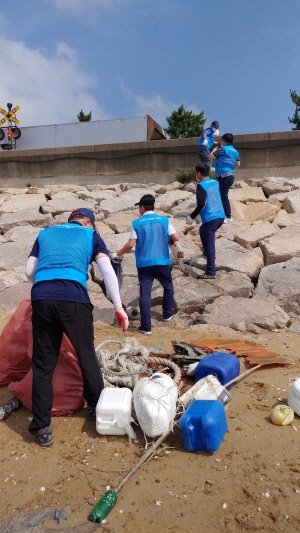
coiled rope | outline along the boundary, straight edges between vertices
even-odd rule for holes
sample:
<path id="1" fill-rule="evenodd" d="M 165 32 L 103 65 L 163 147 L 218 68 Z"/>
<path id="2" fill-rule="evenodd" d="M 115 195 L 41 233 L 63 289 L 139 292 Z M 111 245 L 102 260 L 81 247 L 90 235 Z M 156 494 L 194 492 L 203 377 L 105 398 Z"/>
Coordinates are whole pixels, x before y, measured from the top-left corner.
<path id="1" fill-rule="evenodd" d="M 165 358 L 155 357 L 149 356 L 149 351 L 145 347 L 140 345 L 134 336 L 123 341 L 113 340 L 105 340 L 96 347 L 96 354 L 103 372 L 105 381 L 112 385 L 125 385 L 133 388 L 138 380 L 138 375 L 143 373 L 149 375 L 148 363 L 152 363 L 159 364 L 168 367 L 174 371 L 174 376 L 173 380 L 176 385 L 181 379 L 181 371 L 177 364 Z M 121 345 L 119 350 L 112 355 L 109 352 L 102 350 L 103 345 L 114 343 Z"/>

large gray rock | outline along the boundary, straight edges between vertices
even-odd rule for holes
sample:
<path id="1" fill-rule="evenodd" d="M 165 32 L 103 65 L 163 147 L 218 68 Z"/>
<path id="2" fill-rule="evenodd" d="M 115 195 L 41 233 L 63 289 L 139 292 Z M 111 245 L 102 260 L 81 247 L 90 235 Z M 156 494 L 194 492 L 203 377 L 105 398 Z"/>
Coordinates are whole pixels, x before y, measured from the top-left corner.
<path id="1" fill-rule="evenodd" d="M 229 194 L 229 200 L 236 200 L 243 203 L 247 204 L 250 202 L 259 202 L 266 201 L 266 198 L 261 188 L 249 187 L 245 187 L 241 188 L 235 189 L 230 189 Z"/>
<path id="2" fill-rule="evenodd" d="M 290 317 L 282 308 L 271 302 L 258 299 L 233 298 L 230 296 L 221 296 L 212 303 L 207 305 L 201 317 L 204 323 L 212 323 L 230 327 L 239 331 L 248 331 L 258 333 L 261 328 L 271 331 L 278 328 L 281 329 L 287 326 L 290 321 Z"/>
<path id="3" fill-rule="evenodd" d="M 182 311 L 186 313 L 201 312 L 205 307 L 209 303 L 219 296 L 218 287 L 206 282 L 206 280 L 194 279 L 190 276 L 179 275 L 178 277 L 173 278 L 174 285 L 176 306 Z"/>
<path id="4" fill-rule="evenodd" d="M 31 283 L 27 282 L 23 283 L 18 283 L 11 286 L 0 292 L 0 311 L 15 311 L 22 300 L 26 299 L 30 299 L 31 295 Z"/>
<path id="5" fill-rule="evenodd" d="M 129 233 L 125 232 L 125 233 L 105 235 L 103 239 L 106 245 L 107 249 L 111 252 L 115 252 L 121 249 L 127 242 L 129 238 Z"/>
<path id="6" fill-rule="evenodd" d="M 280 209 L 277 214 L 273 221 L 273 223 L 277 225 L 280 228 L 286 227 L 292 225 L 300 224 L 300 213 L 294 213 L 290 214 L 285 211 L 284 209 Z"/>
<path id="7" fill-rule="evenodd" d="M 216 255 L 217 253 L 216 263 L 217 271 L 224 270 L 228 272 L 233 271 L 244 273 L 251 279 L 256 279 L 258 276 L 261 269 L 264 265 L 262 259 L 259 257 L 252 251 L 247 250 L 243 247 L 236 243 L 223 238 L 216 239 Z M 193 258 L 190 262 L 191 266 L 197 266 L 197 259 Z"/>
<path id="8" fill-rule="evenodd" d="M 300 195 L 296 196 L 294 196 L 292 197 L 286 198 L 282 204 L 282 208 L 286 210 L 288 214 L 289 213 L 296 213 L 300 214 Z"/>
<path id="9" fill-rule="evenodd" d="M 39 211 L 40 207 L 46 203 L 46 199 L 44 194 L 35 194 L 31 195 L 25 194 L 15 194 L 7 198 L 0 206 L 0 214 L 5 213 L 23 211 L 30 210 L 34 210 Z"/>
<path id="10" fill-rule="evenodd" d="M 257 285 L 254 291 L 254 299 L 259 299 L 273 302 L 277 304 L 288 313 L 292 313 L 298 315 L 300 314 L 300 257 L 281 263 L 273 264 L 265 267 L 261 270 Z"/>
<path id="11" fill-rule="evenodd" d="M 247 249 L 250 250 L 258 246 L 260 241 L 273 235 L 278 231 L 277 227 L 269 222 L 264 222 L 258 221 L 251 226 L 245 230 L 240 232 L 235 235 L 235 242 Z"/>
<path id="12" fill-rule="evenodd" d="M 85 191 L 79 191 L 77 194 L 78 198 L 84 200 L 91 201 L 98 204 L 102 201 L 105 200 L 109 199 L 113 199 L 117 197 L 117 193 L 115 191 L 102 189 L 102 190 L 97 191 L 93 192 Z"/>
<path id="13" fill-rule="evenodd" d="M 194 194 L 187 191 L 180 190 L 174 190 L 161 195 L 156 198 L 155 207 L 157 209 L 159 209 L 165 212 L 169 212 L 171 208 L 183 201 L 189 199 L 194 198 Z"/>
<path id="14" fill-rule="evenodd" d="M 13 242 L 7 242 L 0 245 L 0 271 L 13 270 L 22 265 L 25 270 L 25 266 L 27 259 L 27 255 L 24 249 L 19 246 Z"/>
<path id="15" fill-rule="evenodd" d="M 104 223 L 108 226 L 116 233 L 123 233 L 128 232 L 128 239 L 130 230 L 131 232 L 132 221 L 138 218 L 138 214 L 136 210 L 132 210 L 130 211 L 120 212 L 112 214 L 106 218 L 105 217 Z"/>
<path id="16" fill-rule="evenodd" d="M 54 216 L 67 212 L 71 212 L 79 208 L 79 207 L 84 208 L 88 208 L 94 212 L 96 207 L 96 203 L 91 201 L 81 200 L 74 196 L 70 197 L 66 197 L 60 198 L 55 199 L 55 195 L 52 199 L 46 202 L 42 205 L 42 213 L 50 213 Z"/>
<path id="17" fill-rule="evenodd" d="M 245 206 L 243 213 L 245 220 L 250 223 L 254 223 L 256 221 L 273 221 L 276 215 L 280 208 L 278 205 L 265 202 L 259 202 Z"/>
<path id="18" fill-rule="evenodd" d="M 278 183 L 270 182 L 265 182 L 262 186 L 262 188 L 267 197 L 274 194 L 281 193 L 289 192 L 293 189 L 291 185 L 286 185 Z"/>
<path id="19" fill-rule="evenodd" d="M 99 210 L 103 212 L 106 218 L 115 213 L 135 209 L 138 217 L 138 207 L 135 206 L 135 203 L 139 202 L 141 197 L 146 194 L 151 194 L 155 196 L 152 189 L 148 188 L 134 188 L 124 192 L 115 198 L 113 199 L 107 199 L 100 202 L 100 206 Z"/>
<path id="20" fill-rule="evenodd" d="M 2 271 L 1 270 L 0 277 L 0 293 L 1 293 L 6 289 L 15 285 L 22 284 L 26 282 L 27 280 L 24 272 L 25 270 L 23 266 L 17 269 L 9 271 L 10 270 Z"/>
<path id="21" fill-rule="evenodd" d="M 29 224 L 34 227 L 43 228 L 49 226 L 52 222 L 53 218 L 51 214 L 42 214 L 37 210 L 29 209 L 25 211 L 18 211 L 6 213 L 2 213 L 0 223 L 0 231 L 5 233 L 9 230 L 18 226 L 25 226 Z"/>
<path id="22" fill-rule="evenodd" d="M 234 298 L 240 297 L 245 298 L 249 298 L 253 295 L 254 286 L 249 277 L 245 274 L 238 272 L 227 272 L 220 270 L 217 274 L 216 279 L 209 280 L 210 284 L 216 287 L 220 296 L 228 295 Z"/>
<path id="23" fill-rule="evenodd" d="M 293 333 L 295 334 L 299 334 L 300 336 L 300 318 L 296 318 L 288 329 L 288 331 Z"/>
<path id="24" fill-rule="evenodd" d="M 13 229 L 6 233 L 5 238 L 6 236 L 6 242 L 13 242 L 25 253 L 27 257 L 31 251 L 34 243 L 40 231 L 40 228 L 30 226 L 26 225 L 28 226 L 23 226 Z"/>
<path id="25" fill-rule="evenodd" d="M 274 236 L 270 238 L 260 242 L 260 247 L 262 251 L 264 258 L 264 262 L 265 266 L 270 265 L 276 263 L 281 263 L 289 260 L 295 257 L 300 257 L 300 240 L 298 235 L 294 237 L 283 236 Z"/>

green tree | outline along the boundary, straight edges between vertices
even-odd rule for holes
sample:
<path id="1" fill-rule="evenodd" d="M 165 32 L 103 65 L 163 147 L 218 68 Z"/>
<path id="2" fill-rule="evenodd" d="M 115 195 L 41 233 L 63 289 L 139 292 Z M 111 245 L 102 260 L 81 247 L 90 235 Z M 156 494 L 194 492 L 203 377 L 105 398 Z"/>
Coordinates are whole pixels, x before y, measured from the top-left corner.
<path id="1" fill-rule="evenodd" d="M 82 122 L 86 122 L 91 121 L 92 116 L 92 112 L 88 113 L 90 114 L 85 114 L 82 109 L 81 110 L 77 116 L 78 120 L 78 121 Z"/>
<path id="2" fill-rule="evenodd" d="M 204 124 L 206 120 L 204 116 L 204 111 L 199 114 L 195 114 L 191 111 L 185 110 L 182 104 L 178 109 L 173 111 L 169 117 L 166 117 L 166 122 L 167 120 L 169 126 L 165 129 L 166 133 L 170 136 L 171 139 L 180 138 L 199 137 L 204 129 Z"/>
<path id="3" fill-rule="evenodd" d="M 295 125 L 295 127 L 291 129 L 296 130 L 300 130 L 300 118 L 299 114 L 300 110 L 300 96 L 298 96 L 296 92 L 290 90 L 290 95 L 293 102 L 296 106 L 296 108 L 293 117 L 291 118 L 288 117 L 289 122 Z"/>

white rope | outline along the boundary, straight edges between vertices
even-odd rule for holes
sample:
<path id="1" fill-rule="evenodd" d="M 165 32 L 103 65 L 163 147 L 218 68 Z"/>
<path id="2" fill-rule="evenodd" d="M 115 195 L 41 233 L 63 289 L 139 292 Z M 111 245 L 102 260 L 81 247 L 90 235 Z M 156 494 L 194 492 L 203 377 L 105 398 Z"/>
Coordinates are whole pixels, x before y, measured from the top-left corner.
<path id="1" fill-rule="evenodd" d="M 149 375 L 148 363 L 154 363 L 169 367 L 174 371 L 174 381 L 177 385 L 181 378 L 181 372 L 179 367 L 173 362 L 165 358 L 154 357 L 150 357 L 148 349 L 141 345 L 134 336 L 123 341 L 113 340 L 106 340 L 99 344 L 96 349 L 96 354 L 103 372 L 105 383 L 111 386 L 117 386 L 119 385 L 133 388 L 137 382 L 139 374 L 144 374 Z M 103 345 L 113 343 L 119 344 L 120 348 L 112 354 L 106 350 L 102 350 Z"/>

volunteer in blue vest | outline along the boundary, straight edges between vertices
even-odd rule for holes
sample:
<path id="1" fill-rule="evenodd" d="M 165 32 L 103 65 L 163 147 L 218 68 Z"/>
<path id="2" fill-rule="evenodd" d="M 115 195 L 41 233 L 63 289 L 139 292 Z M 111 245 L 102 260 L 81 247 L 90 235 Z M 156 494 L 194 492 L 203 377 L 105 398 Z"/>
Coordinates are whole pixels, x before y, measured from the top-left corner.
<path id="1" fill-rule="evenodd" d="M 197 205 L 195 210 L 187 217 L 186 224 L 192 224 L 196 216 L 200 214 L 202 222 L 199 231 L 204 253 L 207 258 L 206 272 L 200 277 L 203 279 L 212 279 L 216 278 L 215 254 L 215 233 L 222 225 L 224 221 L 225 215 L 220 194 L 219 186 L 218 182 L 214 179 L 209 178 L 209 166 L 205 164 L 199 164 L 195 167 L 197 183 L 196 194 L 196 201 Z"/>
<path id="2" fill-rule="evenodd" d="M 197 154 L 200 159 L 202 163 L 207 163 L 211 168 L 212 162 L 209 157 L 211 150 L 216 142 L 214 141 L 215 135 L 219 135 L 219 121 L 213 121 L 210 127 L 206 128 L 202 133 L 200 137 L 196 148 Z"/>
<path id="3" fill-rule="evenodd" d="M 216 160 L 215 171 L 215 176 L 219 183 L 221 196 L 226 218 L 225 219 L 224 223 L 228 223 L 232 221 L 231 216 L 231 208 L 228 193 L 230 188 L 234 181 L 234 170 L 240 168 L 240 159 L 239 152 L 234 148 L 233 144 L 234 136 L 230 133 L 226 133 L 222 136 L 221 147 L 216 148 L 209 156 L 212 161 Z"/>
<path id="4" fill-rule="evenodd" d="M 128 242 L 124 246 L 117 254 L 120 257 L 126 253 L 130 252 L 135 245 L 136 266 L 138 271 L 138 276 L 140 287 L 140 294 L 139 303 L 140 307 L 141 323 L 138 332 L 144 334 L 151 334 L 151 292 L 154 279 L 158 280 L 163 287 L 163 301 L 162 305 L 164 321 L 169 321 L 178 313 L 174 309 L 174 290 L 170 267 L 170 263 L 169 242 L 175 243 L 179 240 L 179 236 L 169 221 L 168 217 L 159 215 L 154 213 L 155 196 L 146 193 L 135 205 L 139 206 L 139 210 L 140 218 L 132 222 L 132 228 Z"/>
<path id="5" fill-rule="evenodd" d="M 33 373 L 32 406 L 33 418 L 29 426 L 29 431 L 36 436 L 38 442 L 43 448 L 53 445 L 51 417 L 53 398 L 52 378 L 55 369 L 62 340 L 63 332 L 68 337 L 76 352 L 83 377 L 83 396 L 87 403 L 86 420 L 96 420 L 95 410 L 101 392 L 104 387 L 103 378 L 94 348 L 93 309 L 87 290 L 88 269 L 90 262 L 95 261 L 100 271 L 115 308 L 118 323 L 123 325 L 123 332 L 128 328 L 128 318 L 122 306 L 117 278 L 110 262 L 109 253 L 103 240 L 95 229 L 95 215 L 89 209 L 79 208 L 71 213 L 68 223 L 49 227 L 40 231 L 27 261 L 25 272 L 27 279 L 33 283 L 31 294 L 32 308 L 33 347 L 32 366 Z"/>

